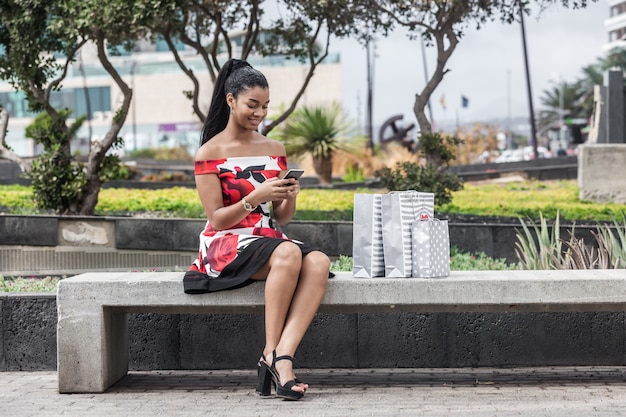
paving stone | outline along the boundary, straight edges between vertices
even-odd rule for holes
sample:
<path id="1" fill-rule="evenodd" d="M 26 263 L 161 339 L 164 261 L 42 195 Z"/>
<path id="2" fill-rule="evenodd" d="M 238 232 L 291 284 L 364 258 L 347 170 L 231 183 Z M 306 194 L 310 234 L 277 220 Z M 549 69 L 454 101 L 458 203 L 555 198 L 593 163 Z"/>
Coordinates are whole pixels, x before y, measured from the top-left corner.
<path id="1" fill-rule="evenodd" d="M 287 415 L 333 417 L 358 416 L 501 417 L 516 416 L 585 417 L 614 417 L 626 415 L 626 367 L 606 367 L 491 368 L 353 369 L 299 369 L 298 376 L 309 383 L 311 387 L 301 402 L 290 402 L 258 397 L 254 392 L 255 370 L 183 371 L 161 371 L 133 372 L 103 394 L 58 394 L 56 372 L 0 372 L 0 402 L 4 415 L 105 417 L 130 416 L 197 416 L 206 415 L 226 417 L 253 416 L 283 416 Z"/>

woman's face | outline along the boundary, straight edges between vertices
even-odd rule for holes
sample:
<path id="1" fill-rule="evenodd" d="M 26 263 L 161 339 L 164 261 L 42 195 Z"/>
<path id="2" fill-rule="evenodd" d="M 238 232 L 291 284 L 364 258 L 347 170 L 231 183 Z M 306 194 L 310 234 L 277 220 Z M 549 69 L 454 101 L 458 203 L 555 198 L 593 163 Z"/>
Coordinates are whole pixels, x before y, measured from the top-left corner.
<path id="1" fill-rule="evenodd" d="M 230 117 L 243 128 L 251 130 L 257 130 L 259 126 L 268 113 L 269 97 L 269 89 L 256 86 L 243 92 L 235 99 L 229 92 L 227 100 L 231 108 L 231 112 Z"/>

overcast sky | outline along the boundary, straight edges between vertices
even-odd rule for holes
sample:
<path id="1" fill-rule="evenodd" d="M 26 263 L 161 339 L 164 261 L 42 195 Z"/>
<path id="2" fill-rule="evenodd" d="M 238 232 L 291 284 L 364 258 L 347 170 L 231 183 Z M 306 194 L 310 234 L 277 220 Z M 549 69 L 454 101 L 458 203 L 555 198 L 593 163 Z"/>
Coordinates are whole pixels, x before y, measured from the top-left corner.
<path id="1" fill-rule="evenodd" d="M 529 113 L 521 29 L 519 22 L 509 25 L 496 22 L 488 24 L 480 30 L 468 29 L 447 64 L 449 71 L 430 100 L 436 125 L 455 124 L 458 117 L 460 123 L 490 120 L 494 118 L 528 117 Z M 572 10 L 556 5 L 546 10 L 539 17 L 536 13 L 524 19 L 534 108 L 536 113 L 540 108 L 540 99 L 544 90 L 552 88 L 559 76 L 563 81 L 572 82 L 582 77 L 582 68 L 595 62 L 605 54 L 603 47 L 608 38 L 603 22 L 610 14 L 607 0 L 598 0 L 584 9 Z M 378 125 L 392 115 L 403 114 L 405 123 L 415 122 L 412 109 L 415 93 L 422 89 L 425 81 L 420 41 L 410 41 L 402 32 L 377 41 L 377 58 L 375 62 L 374 107 L 374 126 Z M 333 50 L 341 53 L 344 108 L 354 120 L 364 124 L 367 89 L 366 74 L 366 56 L 364 48 L 349 39 L 331 43 Z M 432 48 L 426 51 L 426 62 L 429 72 L 434 68 L 435 54 Z M 465 96 L 469 101 L 468 107 L 462 109 L 460 96 Z M 446 110 L 441 105 L 441 96 L 445 98 Z"/>

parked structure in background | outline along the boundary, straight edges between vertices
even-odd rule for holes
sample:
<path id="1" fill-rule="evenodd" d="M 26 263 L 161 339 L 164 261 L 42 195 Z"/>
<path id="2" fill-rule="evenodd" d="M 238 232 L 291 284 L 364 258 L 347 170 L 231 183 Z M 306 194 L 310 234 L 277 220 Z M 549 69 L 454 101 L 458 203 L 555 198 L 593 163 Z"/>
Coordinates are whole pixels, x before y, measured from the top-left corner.
<path id="1" fill-rule="evenodd" d="M 603 86 L 595 86 L 594 95 L 595 99 L 591 130 L 587 143 L 578 148 L 578 167 L 579 199 L 605 203 L 610 202 L 621 204 L 626 203 L 626 120 L 624 82 L 622 70 L 610 70 L 605 74 Z"/>
<path id="2" fill-rule="evenodd" d="M 605 73 L 603 85 L 596 85 L 594 89 L 594 112 L 592 116 L 592 123 L 588 143 L 626 143 L 626 121 L 625 112 L 626 94 L 624 91 L 624 82 L 623 71 L 621 70 L 610 70 Z"/>
<path id="3" fill-rule="evenodd" d="M 132 53 L 118 51 L 120 56 L 111 56 L 111 60 L 134 92 L 129 116 L 121 133 L 127 151 L 146 148 L 185 146 L 193 153 L 197 147 L 201 123 L 193 112 L 191 102 L 184 92 L 193 89 L 191 81 L 181 70 L 165 43 L 154 43 L 140 42 Z M 85 114 L 89 118 L 80 131 L 72 151 L 87 155 L 91 139 L 100 139 L 108 129 L 121 97 L 121 92 L 99 63 L 94 46 L 86 46 L 81 50 L 78 61 L 72 65 L 61 90 L 53 94 L 53 106 L 60 108 L 66 107 L 72 109 L 74 116 Z M 301 86 L 306 75 L 307 64 L 285 56 L 268 56 L 252 55 L 247 60 L 253 65 L 263 71 L 272 87 L 272 94 L 269 118 L 290 104 Z M 0 81 L 0 102 L 8 110 L 10 117 L 10 127 L 6 142 L 21 156 L 34 156 L 38 151 L 32 141 L 24 138 L 24 130 L 32 121 L 35 115 L 29 111 L 24 94 L 13 90 L 8 83 Z M 310 84 L 297 105 L 316 105 L 334 102 L 341 104 L 341 75 L 340 58 L 338 54 L 330 54 L 318 68 Z M 200 104 L 208 110 L 212 87 L 212 82 L 203 62 L 194 52 L 184 49 L 181 43 L 180 57 L 195 73 L 204 89 Z"/>

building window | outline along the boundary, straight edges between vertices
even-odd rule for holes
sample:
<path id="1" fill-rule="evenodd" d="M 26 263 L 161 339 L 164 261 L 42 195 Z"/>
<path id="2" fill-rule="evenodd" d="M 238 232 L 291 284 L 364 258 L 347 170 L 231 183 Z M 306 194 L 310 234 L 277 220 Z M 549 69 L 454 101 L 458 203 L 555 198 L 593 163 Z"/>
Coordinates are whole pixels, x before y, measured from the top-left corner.
<path id="1" fill-rule="evenodd" d="M 0 103 L 6 110 L 11 118 L 27 118 L 34 117 L 35 113 L 30 112 L 28 108 L 28 103 L 27 103 L 25 94 L 20 91 L 18 92 L 0 92 Z"/>
<path id="2" fill-rule="evenodd" d="M 72 117 L 76 117 L 88 114 L 87 100 L 84 88 L 77 88 L 52 92 L 50 99 L 50 104 L 57 109 L 61 109 L 68 108 L 72 110 Z M 0 92 L 0 102 L 12 118 L 32 118 L 37 114 L 29 111 L 26 98 L 24 92 Z M 87 92 L 89 99 L 90 120 L 95 112 L 105 112 L 111 110 L 110 87 L 88 87 Z"/>
<path id="3" fill-rule="evenodd" d="M 626 3 L 624 2 L 611 6 L 610 11 L 610 16 L 613 17 L 622 14 L 626 12 Z"/>
<path id="4" fill-rule="evenodd" d="M 74 109 L 75 115 L 88 115 L 88 110 L 92 111 L 88 118 L 92 120 L 94 112 L 103 112 L 110 111 L 111 109 L 110 87 L 90 87 L 87 89 L 89 100 L 89 110 L 88 108 L 84 89 L 74 89 L 73 91 L 75 98 L 75 105 Z"/>

